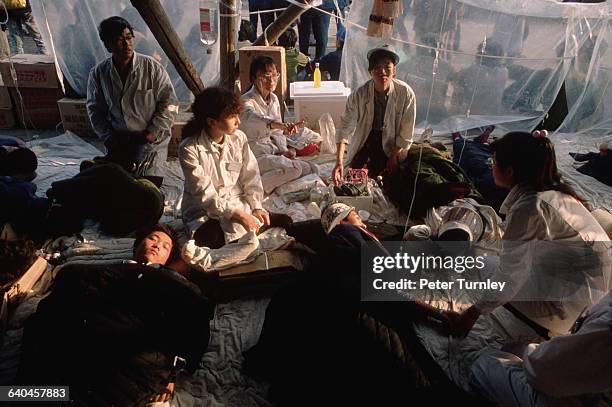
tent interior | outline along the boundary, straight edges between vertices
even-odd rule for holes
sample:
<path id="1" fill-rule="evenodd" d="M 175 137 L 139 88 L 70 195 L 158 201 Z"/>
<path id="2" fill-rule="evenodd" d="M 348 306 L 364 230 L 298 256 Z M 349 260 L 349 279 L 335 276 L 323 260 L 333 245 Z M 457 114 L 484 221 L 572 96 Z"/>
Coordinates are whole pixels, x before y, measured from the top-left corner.
<path id="1" fill-rule="evenodd" d="M 391 32 L 384 38 L 368 36 L 366 29 L 375 0 L 353 1 L 346 17 L 346 38 L 342 58 L 340 80 L 353 91 L 369 79 L 366 51 L 386 42 L 393 45 L 400 58 L 396 76 L 411 86 L 417 98 L 416 142 L 427 129 L 433 129 L 433 140 L 449 146 L 452 132 L 468 133 L 495 124 L 494 139 L 510 131 L 532 131 L 548 118 L 549 111 L 562 91 L 566 95 L 567 113 L 557 129 L 548 129 L 556 149 L 558 165 L 565 179 L 593 208 L 612 214 L 612 187 L 579 172 L 570 154 L 598 151 L 601 144 L 612 140 L 612 88 L 612 28 L 608 3 L 564 3 L 548 0 L 404 0 L 404 14 L 394 19 Z M 195 373 L 178 377 L 172 406 L 272 406 L 266 382 L 249 376 L 243 371 L 244 353 L 258 342 L 270 298 L 247 297 L 217 304 L 213 319 L 203 318 L 202 324 L 210 324 L 210 343 Z M 82 97 L 86 96 L 89 70 L 109 56 L 97 35 L 97 24 L 108 16 L 120 15 L 128 19 L 142 36 L 140 52 L 158 55 L 162 65 L 167 69 L 179 100 L 188 103 L 194 98 L 138 13 L 127 1 L 61 0 L 31 0 L 33 13 L 64 77 L 64 85 Z M 70 132 L 42 131 L 32 128 L 0 131 L 23 139 L 38 157 L 37 177 L 33 181 L 42 197 L 52 183 L 78 174 L 80 161 L 103 154 L 100 140 L 85 139 Z M 104 263 L 130 258 L 133 239 L 107 236 L 90 222 L 80 234 L 45 243 L 44 254 L 49 260 L 61 256 L 65 263 Z M 200 38 L 198 4 L 196 0 L 160 0 L 206 87 L 219 81 L 219 40 L 212 47 L 212 53 L 208 53 Z M 18 368 L 24 322 L 51 287 L 56 266 L 48 265 L 48 270 L 21 302 L 8 320 L 0 353 L 0 384 L 10 384 Z M 425 351 L 434 355 L 445 374 L 461 387 L 467 386 L 465 366 L 447 338 L 424 326 L 415 326 L 416 335 L 425 345 Z M 161 220 L 175 227 L 185 237 L 181 211 L 184 178 L 177 158 L 167 159 L 163 183 L 164 211 Z M 268 195 L 263 204 L 268 211 L 289 214 L 295 222 L 318 218 L 307 210 L 308 200 L 287 204 L 279 192 Z M 374 196 L 371 221 L 403 228 L 408 220 L 382 194 Z M 320 176 L 297 181 L 293 187 L 284 190 L 287 194 L 317 183 L 329 185 L 335 157 L 322 154 L 309 159 L 319 164 Z M 451 309 L 462 309 L 468 301 L 460 292 L 440 290 L 426 300 L 432 304 L 451 304 Z M 236 12 L 239 19 L 248 15 L 248 1 L 241 1 Z M 490 327 L 481 326 L 479 332 L 484 336 Z"/>

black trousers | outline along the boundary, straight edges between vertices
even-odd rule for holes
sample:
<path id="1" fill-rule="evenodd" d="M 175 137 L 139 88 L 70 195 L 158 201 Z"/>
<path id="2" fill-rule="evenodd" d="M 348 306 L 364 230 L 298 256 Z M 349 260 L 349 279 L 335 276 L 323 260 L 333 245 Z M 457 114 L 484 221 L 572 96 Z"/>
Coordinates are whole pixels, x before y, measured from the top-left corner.
<path id="1" fill-rule="evenodd" d="M 382 173 L 386 167 L 388 159 L 382 145 L 382 131 L 372 130 L 369 135 L 364 145 L 357 153 L 350 164 L 350 168 L 368 168 L 368 177 L 374 178 Z"/>

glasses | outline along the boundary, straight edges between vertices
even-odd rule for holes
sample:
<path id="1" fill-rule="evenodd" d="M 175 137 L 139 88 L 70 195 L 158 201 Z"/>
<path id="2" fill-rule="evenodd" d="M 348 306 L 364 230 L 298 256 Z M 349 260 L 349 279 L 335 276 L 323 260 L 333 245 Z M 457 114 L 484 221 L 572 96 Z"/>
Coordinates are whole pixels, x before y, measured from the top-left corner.
<path id="1" fill-rule="evenodd" d="M 273 74 L 269 74 L 263 75 L 258 77 L 259 80 L 264 81 L 271 82 L 276 81 L 280 79 L 280 74 L 278 73 L 271 73 Z"/>

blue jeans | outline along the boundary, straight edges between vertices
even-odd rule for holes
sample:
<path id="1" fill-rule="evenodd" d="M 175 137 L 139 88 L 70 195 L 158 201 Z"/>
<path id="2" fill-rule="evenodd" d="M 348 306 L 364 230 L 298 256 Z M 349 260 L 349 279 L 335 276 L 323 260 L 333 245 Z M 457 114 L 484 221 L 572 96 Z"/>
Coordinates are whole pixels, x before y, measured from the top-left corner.
<path id="1" fill-rule="evenodd" d="M 258 17 L 261 16 L 262 33 L 274 20 L 274 13 L 267 12 L 269 13 L 255 14 L 250 14 L 250 21 L 254 27 L 255 35 L 249 41 L 253 42 L 257 39 L 257 35 Z M 249 12 L 262 11 L 268 10 L 272 9 L 272 4 L 271 0 L 249 0 Z"/>
<path id="2" fill-rule="evenodd" d="M 309 55 L 309 41 L 311 30 L 313 31 L 316 42 L 316 48 L 315 60 L 318 61 L 325 55 L 327 46 L 330 17 L 328 14 L 323 13 L 316 9 L 310 9 L 301 15 L 298 29 L 299 33 L 299 45 L 300 51 L 306 55 Z"/>
<path id="3" fill-rule="evenodd" d="M 336 17 L 335 18 L 336 23 L 337 31 L 339 31 L 341 27 L 345 28 L 343 23 L 342 21 L 346 16 L 346 9 L 339 6 L 340 11 L 340 15 L 338 15 L 338 10 L 334 9 L 333 13 Z"/>
<path id="4" fill-rule="evenodd" d="M 23 36 L 31 36 L 35 42 L 37 50 L 36 51 L 37 54 L 48 54 L 46 47 L 44 43 L 39 29 L 33 17 L 31 12 L 22 14 L 19 18 L 9 18 L 7 22 L 8 34 L 8 41 L 12 54 L 24 54 L 23 41 Z"/>

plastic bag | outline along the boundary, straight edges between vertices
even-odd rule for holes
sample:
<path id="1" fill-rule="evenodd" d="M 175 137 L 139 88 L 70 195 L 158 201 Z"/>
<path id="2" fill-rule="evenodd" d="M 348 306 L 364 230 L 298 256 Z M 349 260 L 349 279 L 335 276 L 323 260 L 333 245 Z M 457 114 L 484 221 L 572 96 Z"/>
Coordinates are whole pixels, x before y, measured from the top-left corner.
<path id="1" fill-rule="evenodd" d="M 317 174 L 308 174 L 308 175 L 286 183 L 276 188 L 275 193 L 280 196 L 283 196 L 289 193 L 309 189 L 316 185 L 326 186 L 325 184 Z"/>
<path id="2" fill-rule="evenodd" d="M 308 128 L 302 127 L 297 133 L 292 135 L 286 136 L 286 142 L 288 146 L 300 150 L 311 144 L 321 142 L 321 136 L 314 131 Z"/>
<path id="3" fill-rule="evenodd" d="M 330 153 L 335 154 L 337 149 L 335 138 L 335 126 L 332 119 L 331 115 L 328 113 L 324 113 L 319 119 L 319 123 L 320 135 L 322 139 L 321 148 L 321 153 Z"/>

